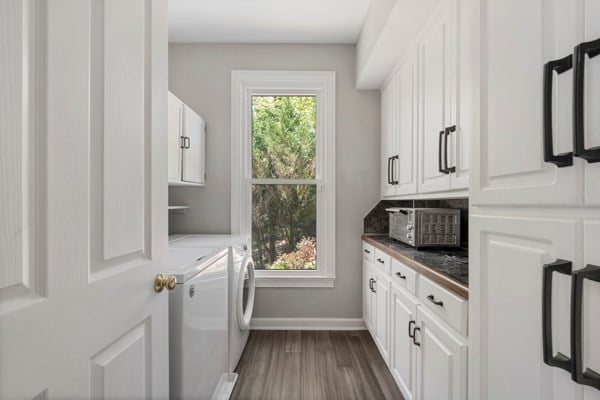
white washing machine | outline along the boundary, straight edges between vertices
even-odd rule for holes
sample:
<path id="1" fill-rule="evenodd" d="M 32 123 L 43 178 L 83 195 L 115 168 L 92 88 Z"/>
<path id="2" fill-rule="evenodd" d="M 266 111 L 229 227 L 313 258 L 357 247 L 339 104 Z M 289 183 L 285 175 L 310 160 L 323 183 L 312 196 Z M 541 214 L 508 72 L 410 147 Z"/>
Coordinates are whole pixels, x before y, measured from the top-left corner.
<path id="1" fill-rule="evenodd" d="M 195 248 L 170 248 L 168 274 L 176 276 L 178 284 L 169 294 L 170 399 L 228 399 L 235 383 L 236 375 L 229 373 L 228 341 L 229 321 L 228 296 L 229 289 L 228 272 L 230 251 L 226 248 L 217 249 Z"/>
<path id="2" fill-rule="evenodd" d="M 255 291 L 254 264 L 249 251 L 249 237 L 242 235 L 171 235 L 169 239 L 171 248 L 210 247 L 228 247 L 228 274 L 229 291 L 228 298 L 229 302 L 228 307 L 229 336 L 228 367 L 229 373 L 234 371 L 241 357 L 250 333 L 250 323 L 253 311 Z"/>

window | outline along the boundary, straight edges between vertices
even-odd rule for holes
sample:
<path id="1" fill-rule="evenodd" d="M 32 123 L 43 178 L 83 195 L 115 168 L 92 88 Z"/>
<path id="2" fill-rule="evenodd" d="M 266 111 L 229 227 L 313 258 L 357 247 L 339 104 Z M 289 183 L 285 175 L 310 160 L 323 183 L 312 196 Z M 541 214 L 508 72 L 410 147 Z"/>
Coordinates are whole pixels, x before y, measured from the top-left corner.
<path id="1" fill-rule="evenodd" d="M 334 241 L 335 221 L 335 126 L 335 74 L 330 72 L 241 71 L 232 71 L 232 232 L 251 235 L 252 253 L 256 267 L 257 286 L 333 286 L 335 275 L 335 245 Z"/>

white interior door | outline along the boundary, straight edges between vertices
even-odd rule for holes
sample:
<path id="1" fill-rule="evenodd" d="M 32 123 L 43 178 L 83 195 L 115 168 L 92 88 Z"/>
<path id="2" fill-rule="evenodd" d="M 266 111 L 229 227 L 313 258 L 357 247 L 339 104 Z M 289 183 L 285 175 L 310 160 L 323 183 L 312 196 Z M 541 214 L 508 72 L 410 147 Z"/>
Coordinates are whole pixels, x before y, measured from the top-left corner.
<path id="1" fill-rule="evenodd" d="M 0 398 L 7 399 L 155 399 L 168 397 L 167 295 L 154 293 L 152 280 L 165 263 L 167 243 L 167 162 L 166 158 L 167 62 L 167 2 L 162 0 L 27 0 L 7 0 L 0 2 L 0 107 L 0 186 L 0 266 Z"/>
<path id="2" fill-rule="evenodd" d="M 182 154 L 183 160 L 183 171 L 182 180 L 186 182 L 204 184 L 205 180 L 205 121 L 199 115 L 186 105 L 183 105 L 184 109 L 184 135 L 187 142 Z"/>

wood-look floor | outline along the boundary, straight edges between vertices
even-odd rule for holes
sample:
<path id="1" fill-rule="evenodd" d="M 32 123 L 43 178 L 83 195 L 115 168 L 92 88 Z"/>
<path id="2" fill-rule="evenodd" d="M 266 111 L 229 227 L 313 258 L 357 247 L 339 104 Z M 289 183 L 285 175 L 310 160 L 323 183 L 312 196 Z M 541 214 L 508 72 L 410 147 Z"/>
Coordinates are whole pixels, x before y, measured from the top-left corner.
<path id="1" fill-rule="evenodd" d="M 253 331 L 236 370 L 239 375 L 231 400 L 302 400 L 403 399 L 373 340 L 367 331 Z"/>

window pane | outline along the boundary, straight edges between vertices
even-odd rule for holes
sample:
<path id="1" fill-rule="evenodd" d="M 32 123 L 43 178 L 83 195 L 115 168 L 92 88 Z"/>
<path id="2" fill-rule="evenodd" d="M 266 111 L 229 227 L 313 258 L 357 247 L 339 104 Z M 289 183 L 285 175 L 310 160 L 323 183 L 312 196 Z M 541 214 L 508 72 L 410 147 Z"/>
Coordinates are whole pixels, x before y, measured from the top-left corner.
<path id="1" fill-rule="evenodd" d="M 256 269 L 303 270 L 316 270 L 316 204 L 317 194 L 315 185 L 256 185 L 252 185 L 252 241 L 253 257 Z"/>
<path id="2" fill-rule="evenodd" d="M 316 158 L 316 96 L 252 96 L 252 169 L 254 178 L 265 179 L 283 178 L 288 179 L 314 179 L 316 174 L 315 162 Z"/>

